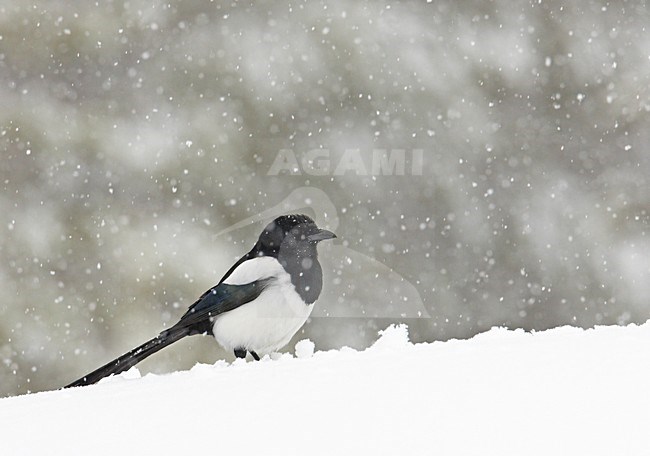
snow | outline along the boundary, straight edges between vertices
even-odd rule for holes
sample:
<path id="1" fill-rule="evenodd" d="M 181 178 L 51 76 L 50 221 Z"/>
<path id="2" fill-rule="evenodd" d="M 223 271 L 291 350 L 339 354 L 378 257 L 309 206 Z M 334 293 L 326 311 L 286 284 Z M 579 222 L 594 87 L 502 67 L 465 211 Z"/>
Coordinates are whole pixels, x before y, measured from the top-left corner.
<path id="1" fill-rule="evenodd" d="M 266 357 L 259 362 L 239 360 L 232 363 L 199 364 L 189 371 L 140 377 L 136 369 L 93 386 L 0 399 L 0 430 L 3 454 L 101 455 L 140 454 L 334 454 L 573 455 L 621 455 L 646 454 L 650 446 L 650 395 L 646 394 L 650 380 L 650 323 L 641 326 L 603 327 L 588 330 L 566 327 L 535 333 L 494 329 L 467 340 L 411 344 L 405 326 L 389 327 L 373 346 L 361 352 L 350 349 L 313 353 L 313 343 L 304 340 L 297 344 L 298 359 L 286 354 L 274 360 Z"/>
<path id="2" fill-rule="evenodd" d="M 314 355 L 315 345 L 310 339 L 305 339 L 298 342 L 295 347 L 295 354 L 297 358 L 308 358 Z"/>

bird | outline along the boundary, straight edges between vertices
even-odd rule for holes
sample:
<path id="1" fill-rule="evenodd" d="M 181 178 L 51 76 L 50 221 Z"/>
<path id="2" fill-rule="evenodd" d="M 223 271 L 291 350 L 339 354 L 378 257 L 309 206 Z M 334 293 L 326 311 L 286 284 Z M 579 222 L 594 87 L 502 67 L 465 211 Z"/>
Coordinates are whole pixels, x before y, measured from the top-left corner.
<path id="1" fill-rule="evenodd" d="M 215 286 L 203 293 L 188 309 L 176 324 L 164 330 L 152 339 L 64 387 L 68 388 L 93 384 L 105 377 L 125 371 L 151 355 L 187 336 L 203 334 L 212 335 L 225 350 L 233 352 L 236 358 L 245 358 L 249 352 L 255 361 L 263 356 L 277 351 L 286 345 L 307 320 L 322 290 L 323 281 L 322 268 L 318 260 L 317 245 L 321 241 L 336 238 L 335 234 L 325 229 L 320 229 L 308 215 L 290 214 L 277 217 L 264 228 L 253 248 L 233 265 Z"/>

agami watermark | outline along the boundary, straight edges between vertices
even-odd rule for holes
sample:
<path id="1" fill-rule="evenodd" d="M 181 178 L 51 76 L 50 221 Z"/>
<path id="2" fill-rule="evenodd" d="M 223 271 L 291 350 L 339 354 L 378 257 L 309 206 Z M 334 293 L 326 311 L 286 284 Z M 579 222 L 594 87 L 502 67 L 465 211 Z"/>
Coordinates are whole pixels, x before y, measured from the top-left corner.
<path id="1" fill-rule="evenodd" d="M 321 247 L 328 252 L 320 257 L 324 272 L 324 280 L 328 282 L 311 317 L 346 318 L 386 318 L 391 319 L 418 318 L 430 318 L 418 289 L 397 271 L 373 257 L 358 251 L 351 247 L 343 232 L 339 231 L 340 221 L 339 214 L 336 206 L 325 192 L 315 187 L 299 187 L 292 191 L 275 205 L 253 215 L 217 233 L 217 237 L 257 224 L 265 224 L 279 215 L 291 213 L 312 213 L 319 226 L 337 233 L 338 241 Z"/>
<path id="2" fill-rule="evenodd" d="M 422 149 L 374 149 L 371 154 L 362 154 L 361 149 L 347 149 L 341 154 L 334 154 L 328 149 L 315 149 L 302 153 L 297 154 L 291 149 L 280 149 L 266 175 L 274 176 L 282 174 L 297 175 L 307 174 L 313 176 L 343 176 L 347 174 L 353 174 L 359 176 L 421 176 L 423 171 L 423 161 L 424 155 Z"/>

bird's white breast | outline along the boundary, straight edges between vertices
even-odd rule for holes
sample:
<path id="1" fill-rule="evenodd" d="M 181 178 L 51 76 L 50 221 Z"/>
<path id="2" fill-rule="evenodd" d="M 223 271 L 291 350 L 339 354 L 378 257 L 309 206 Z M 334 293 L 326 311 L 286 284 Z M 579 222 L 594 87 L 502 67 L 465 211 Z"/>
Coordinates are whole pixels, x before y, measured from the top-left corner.
<path id="1" fill-rule="evenodd" d="M 313 308 L 313 304 L 307 305 L 297 293 L 289 275 L 279 262 L 274 257 L 259 257 L 242 262 L 223 282 L 227 284 L 238 285 L 268 278 L 272 279 L 256 299 L 233 310 L 220 315 L 214 319 L 213 330 L 214 336 L 220 345 L 229 351 L 242 348 L 250 351 L 254 351 L 261 356 L 278 350 L 287 344 L 293 336 L 305 323 Z"/>

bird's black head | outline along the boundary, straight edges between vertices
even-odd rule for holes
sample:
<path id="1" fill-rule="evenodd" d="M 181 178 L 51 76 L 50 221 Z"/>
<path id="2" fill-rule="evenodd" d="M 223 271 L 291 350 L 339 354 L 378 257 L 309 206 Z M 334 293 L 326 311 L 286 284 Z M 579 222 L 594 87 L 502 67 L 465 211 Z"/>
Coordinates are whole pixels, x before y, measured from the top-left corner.
<path id="1" fill-rule="evenodd" d="M 332 232 L 318 228 L 314 221 L 309 217 L 304 215 L 285 215 L 277 218 L 266 227 L 261 234 L 257 243 L 249 255 L 275 257 L 278 261 L 289 274 L 292 282 L 301 298 L 308 304 L 313 303 L 318 297 L 322 288 L 322 269 L 318 261 L 316 246 L 320 241 L 337 237 Z"/>
<path id="2" fill-rule="evenodd" d="M 309 216 L 296 214 L 297 215 L 285 215 L 278 217 L 266 226 L 262 232 L 256 245 L 256 249 L 259 255 L 272 256 L 278 257 L 282 251 L 283 256 L 289 254 L 303 256 L 315 255 L 317 243 L 323 240 L 335 238 L 336 236 L 330 231 L 318 228 L 314 221 Z"/>

